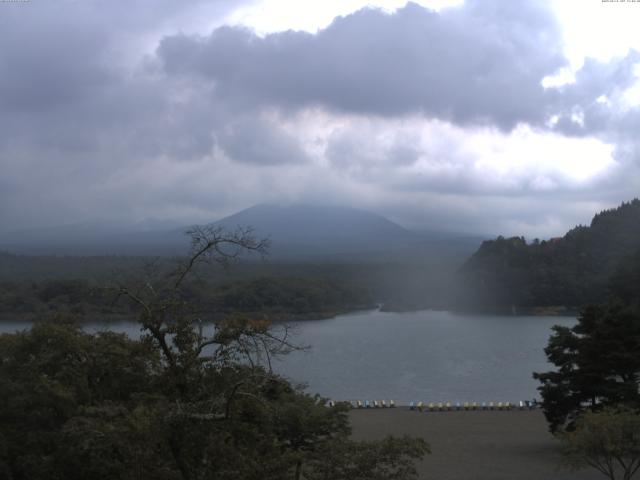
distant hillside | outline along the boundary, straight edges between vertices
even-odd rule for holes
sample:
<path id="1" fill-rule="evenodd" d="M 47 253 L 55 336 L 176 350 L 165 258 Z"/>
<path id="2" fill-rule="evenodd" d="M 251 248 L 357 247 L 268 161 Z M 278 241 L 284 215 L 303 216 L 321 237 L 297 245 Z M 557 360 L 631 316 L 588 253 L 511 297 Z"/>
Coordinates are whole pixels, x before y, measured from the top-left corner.
<path id="1" fill-rule="evenodd" d="M 317 256 L 381 252 L 418 245 L 423 240 L 421 236 L 402 227 L 377 214 L 360 210 L 342 207 L 299 205 L 284 206 L 263 204 L 252 207 L 214 223 L 232 231 L 239 226 L 252 226 L 257 237 L 268 237 L 271 242 L 271 255 L 277 257 Z"/>
<path id="2" fill-rule="evenodd" d="M 460 288 L 456 301 L 462 306 L 472 308 L 522 308 L 558 306 L 577 308 L 585 304 L 600 302 L 606 298 L 612 277 L 624 266 L 625 262 L 640 251 L 640 200 L 635 199 L 614 209 L 604 211 L 596 215 L 589 226 L 579 226 L 571 230 L 563 237 L 546 241 L 527 243 L 522 237 L 502 238 L 483 242 L 479 249 L 464 265 L 458 275 Z"/>
<path id="3" fill-rule="evenodd" d="M 298 277 L 271 277 L 259 276 L 250 280 L 221 282 L 212 279 L 185 284 L 183 293 L 193 308 L 197 308 L 205 319 L 214 319 L 233 314 L 242 314 L 278 320 L 326 318 L 350 311 L 376 308 L 368 290 L 343 283 L 320 278 Z M 0 281 L 0 321 L 7 319 L 35 319 L 57 314 L 70 314 L 93 320 L 109 318 L 132 318 L 136 310 L 134 305 L 122 298 L 117 302 L 114 292 L 104 288 L 104 282 L 81 279 L 48 279 L 37 281 Z"/>
<path id="4" fill-rule="evenodd" d="M 188 247 L 188 241 L 184 233 L 187 228 L 177 228 L 172 224 L 172 229 L 168 229 L 170 223 L 147 221 L 134 224 L 126 224 L 97 220 L 92 221 L 49 227 L 36 227 L 12 231 L 0 236 L 0 250 L 17 254 L 36 255 L 63 255 L 78 256 L 123 255 L 137 256 L 152 255 L 173 255 L 185 252 Z"/>
<path id="5" fill-rule="evenodd" d="M 305 205 L 257 205 L 212 223 L 231 230 L 241 227 L 251 227 L 257 237 L 271 239 L 270 258 L 276 260 L 393 260 L 429 256 L 436 259 L 456 257 L 460 261 L 476 249 L 482 239 L 478 237 L 446 234 L 441 232 L 425 233 L 412 232 L 377 214 L 352 208 Z M 155 256 L 178 255 L 186 252 L 189 245 L 187 226 L 161 231 L 158 226 L 122 226 L 96 221 L 64 226 L 17 231 L 0 238 L 0 249 L 13 253 L 32 255 L 72 255 L 76 256 L 115 255 Z"/>

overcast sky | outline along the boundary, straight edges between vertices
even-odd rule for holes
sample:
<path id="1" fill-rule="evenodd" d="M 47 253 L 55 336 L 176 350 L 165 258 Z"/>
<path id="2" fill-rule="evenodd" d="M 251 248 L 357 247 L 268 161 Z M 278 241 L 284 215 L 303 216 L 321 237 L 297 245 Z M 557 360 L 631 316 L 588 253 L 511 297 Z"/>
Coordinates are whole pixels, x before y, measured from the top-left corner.
<path id="1" fill-rule="evenodd" d="M 640 196 L 640 2 L 611 3 L 598 0 L 478 0 L 456 1 L 264 0 L 131 0 L 116 2 L 110 0 L 0 1 L 0 232 L 30 226 L 63 224 L 93 220 L 135 222 L 150 218 L 185 223 L 210 221 L 258 203 L 297 202 L 353 206 L 378 212 L 407 227 L 481 233 L 549 237 L 589 220 L 594 212 Z"/>

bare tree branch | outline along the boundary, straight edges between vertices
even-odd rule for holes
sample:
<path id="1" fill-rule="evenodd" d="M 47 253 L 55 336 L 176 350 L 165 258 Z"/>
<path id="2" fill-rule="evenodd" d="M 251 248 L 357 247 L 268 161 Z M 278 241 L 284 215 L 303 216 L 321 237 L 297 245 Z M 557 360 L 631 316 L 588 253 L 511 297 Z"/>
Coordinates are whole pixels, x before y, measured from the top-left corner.
<path id="1" fill-rule="evenodd" d="M 178 287 L 197 264 L 203 261 L 212 259 L 219 264 L 226 265 L 229 261 L 237 258 L 244 251 L 255 252 L 265 256 L 270 242 L 266 239 L 256 239 L 251 228 L 238 228 L 234 233 L 226 233 L 222 227 L 208 225 L 210 226 L 195 226 L 186 233 L 192 237 L 191 253 L 185 263 L 179 267 L 176 273 L 177 278 L 174 284 L 174 288 Z"/>

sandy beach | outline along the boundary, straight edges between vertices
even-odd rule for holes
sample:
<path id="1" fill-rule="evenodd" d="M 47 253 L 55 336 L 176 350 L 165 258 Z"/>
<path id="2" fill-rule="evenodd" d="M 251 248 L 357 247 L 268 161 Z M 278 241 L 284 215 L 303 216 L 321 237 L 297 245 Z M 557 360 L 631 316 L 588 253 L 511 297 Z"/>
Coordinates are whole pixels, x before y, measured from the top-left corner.
<path id="1" fill-rule="evenodd" d="M 590 468 L 575 472 L 561 468 L 557 441 L 549 434 L 545 420 L 541 411 L 466 411 L 421 413 L 417 411 L 410 411 L 407 406 L 393 409 L 351 410 L 351 419 L 354 437 L 358 439 L 375 439 L 390 434 L 396 436 L 409 435 L 423 437 L 431 446 L 432 453 L 426 456 L 419 466 L 420 478 L 439 480 L 543 480 L 549 479 L 568 480 L 595 480 L 605 478 L 598 472 Z"/>

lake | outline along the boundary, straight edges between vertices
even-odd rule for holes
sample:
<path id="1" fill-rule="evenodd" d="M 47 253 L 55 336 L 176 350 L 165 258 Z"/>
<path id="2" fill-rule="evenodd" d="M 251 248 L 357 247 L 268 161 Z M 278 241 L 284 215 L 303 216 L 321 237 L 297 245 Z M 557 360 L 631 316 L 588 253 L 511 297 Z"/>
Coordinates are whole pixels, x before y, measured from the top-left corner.
<path id="1" fill-rule="evenodd" d="M 311 346 L 307 351 L 293 353 L 274 363 L 274 369 L 295 382 L 307 382 L 309 390 L 337 400 L 393 399 L 398 403 L 406 404 L 410 401 L 513 401 L 537 397 L 537 383 L 531 377 L 532 371 L 544 371 L 550 368 L 543 351 L 551 332 L 551 326 L 557 324 L 568 326 L 575 324 L 575 318 L 565 317 L 480 315 L 433 311 L 398 313 L 367 311 L 316 321 L 293 322 L 295 343 Z M 139 335 L 139 326 L 133 322 L 108 325 L 110 329 L 126 332 L 133 337 Z M 25 324 L 0 323 L 0 331 L 13 331 Z M 105 324 L 91 324 L 86 327 L 89 332 L 104 329 Z"/>

